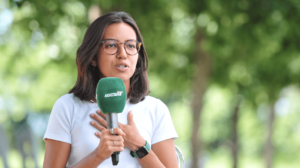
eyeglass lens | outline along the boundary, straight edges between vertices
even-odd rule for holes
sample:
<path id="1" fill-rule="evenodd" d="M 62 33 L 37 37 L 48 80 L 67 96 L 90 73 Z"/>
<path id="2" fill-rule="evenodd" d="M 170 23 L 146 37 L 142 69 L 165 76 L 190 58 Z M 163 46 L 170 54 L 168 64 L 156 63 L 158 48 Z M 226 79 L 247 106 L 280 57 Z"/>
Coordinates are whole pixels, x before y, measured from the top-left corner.
<path id="1" fill-rule="evenodd" d="M 103 43 L 105 51 L 109 54 L 114 54 L 118 52 L 120 45 L 119 47 L 119 42 L 115 40 L 107 40 Z M 135 55 L 139 50 L 139 46 L 141 45 L 137 44 L 139 43 L 133 40 L 129 40 L 131 41 L 126 41 L 124 44 L 126 52 L 130 55 Z"/>

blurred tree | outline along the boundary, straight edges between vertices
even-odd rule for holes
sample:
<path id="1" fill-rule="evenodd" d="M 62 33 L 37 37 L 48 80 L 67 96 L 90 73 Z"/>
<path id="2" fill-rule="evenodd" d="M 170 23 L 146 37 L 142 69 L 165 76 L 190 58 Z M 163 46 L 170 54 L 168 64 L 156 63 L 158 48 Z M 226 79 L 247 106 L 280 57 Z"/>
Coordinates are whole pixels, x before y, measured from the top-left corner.
<path id="1" fill-rule="evenodd" d="M 109 1 L 104 0 L 98 1 L 92 0 L 82 1 L 65 1 L 51 0 L 46 2 L 34 0 L 28 1 L 4 1 L 13 13 L 13 23 L 7 31 L 0 34 L 0 49 L 1 53 L 0 70 L 0 96 L 5 98 L 5 106 L 11 110 L 11 115 L 4 114 L 4 118 L 9 115 L 15 121 L 21 121 L 25 116 L 25 109 L 33 109 L 39 112 L 49 112 L 57 98 L 67 92 L 75 84 L 77 72 L 75 62 L 76 51 L 90 22 L 87 14 L 93 15 L 102 14 L 114 10 L 120 10 L 130 13 L 137 22 L 145 40 L 144 42 L 149 56 L 149 73 L 152 95 L 160 98 L 167 103 L 178 101 L 183 97 L 190 98 L 193 119 L 192 128 L 192 168 L 198 167 L 199 152 L 217 142 L 223 143 L 231 138 L 231 148 L 233 155 L 234 167 L 238 167 L 238 109 L 240 103 L 233 103 L 232 118 L 223 119 L 232 123 L 231 133 L 222 133 L 206 145 L 202 141 L 201 118 L 205 92 L 212 83 L 228 89 L 235 95 L 241 95 L 246 100 L 251 102 L 255 109 L 262 103 L 266 103 L 273 107 L 278 97 L 280 90 L 287 85 L 299 83 L 300 66 L 299 51 L 297 45 L 299 41 L 298 21 L 296 17 L 299 13 L 300 5 L 297 1 L 289 0 L 283 2 L 279 0 L 249 1 L 243 0 L 239 1 L 231 0 L 225 2 L 218 0 L 189 1 L 173 0 L 141 1 L 135 0 L 119 1 L 115 0 Z M 269 120 L 266 142 L 266 167 L 272 167 L 272 138 L 274 114 L 274 110 L 271 110 Z"/>
<path id="2" fill-rule="evenodd" d="M 247 99 L 253 102 L 255 107 L 264 102 L 270 104 L 271 108 L 268 124 L 265 154 L 266 164 L 268 168 L 272 167 L 272 138 L 274 114 L 274 103 L 278 98 L 280 90 L 286 86 L 293 83 L 297 84 L 299 79 L 299 70 L 292 70 L 292 62 L 296 59 L 295 54 L 299 53 L 299 49 L 293 46 L 299 41 L 296 23 L 292 15 L 299 12 L 299 3 L 292 1 L 238 1 L 222 1 L 214 0 L 212 1 L 189 1 L 187 9 L 189 10 L 190 16 L 198 16 L 197 21 L 198 26 L 196 29 L 204 33 L 204 37 L 202 45 L 196 45 L 195 50 L 203 49 L 205 54 L 209 53 L 212 63 L 212 70 L 211 83 L 217 83 L 222 86 L 229 86 L 234 94 L 240 94 Z M 234 145 L 233 152 L 234 167 L 237 167 L 237 141 L 236 124 L 232 131 L 234 136 L 233 141 Z M 233 118 L 232 122 L 237 124 L 236 111 L 234 109 Z M 263 100 L 257 97 L 266 92 L 267 98 Z M 197 160 L 193 160 L 193 167 L 197 167 Z M 195 54 L 194 56 L 199 59 L 202 58 Z M 194 122 L 202 119 L 194 118 Z M 199 150 L 192 153 L 195 154 L 199 153 Z M 200 113 L 197 108 L 196 113 Z M 198 94 L 200 92 L 192 92 Z M 204 75 L 199 73 L 197 75 Z M 197 85 L 200 87 L 204 85 Z M 196 150 L 199 148 L 192 148 Z"/>

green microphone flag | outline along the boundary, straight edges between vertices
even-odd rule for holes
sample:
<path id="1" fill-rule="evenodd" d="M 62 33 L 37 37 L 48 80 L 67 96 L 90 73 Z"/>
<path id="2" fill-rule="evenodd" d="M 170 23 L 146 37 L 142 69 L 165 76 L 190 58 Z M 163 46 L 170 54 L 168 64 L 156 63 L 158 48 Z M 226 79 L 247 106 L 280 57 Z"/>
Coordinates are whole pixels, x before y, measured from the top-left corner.
<path id="1" fill-rule="evenodd" d="M 124 109 L 126 103 L 127 95 L 126 89 L 123 82 L 120 78 L 110 77 L 106 77 L 108 78 L 104 78 L 100 79 L 97 85 L 96 92 L 96 97 L 97 103 L 102 113 L 106 114 L 107 128 L 108 129 L 114 128 L 118 128 L 118 113 L 122 113 Z M 119 161 L 119 153 L 121 152 L 114 152 L 111 156 L 113 165 L 117 165 Z"/>
<path id="2" fill-rule="evenodd" d="M 123 110 L 125 106 L 127 97 L 126 89 L 123 82 L 120 78 L 110 77 L 106 77 L 108 78 L 104 78 L 100 79 L 97 85 L 96 94 L 97 103 L 100 109 L 104 114 L 111 113 L 122 113 Z"/>

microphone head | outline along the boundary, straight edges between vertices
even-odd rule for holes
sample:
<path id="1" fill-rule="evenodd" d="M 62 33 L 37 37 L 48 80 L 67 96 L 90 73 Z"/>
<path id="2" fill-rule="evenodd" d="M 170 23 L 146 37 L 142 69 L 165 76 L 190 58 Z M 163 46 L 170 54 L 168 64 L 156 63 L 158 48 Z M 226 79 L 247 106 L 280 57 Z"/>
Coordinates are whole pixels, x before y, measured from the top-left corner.
<path id="1" fill-rule="evenodd" d="M 100 109 L 104 114 L 109 113 L 122 113 L 123 110 L 125 106 L 127 97 L 126 89 L 123 82 L 120 78 L 110 77 L 106 77 L 108 78 L 103 78 L 99 80 L 97 85 L 96 92 L 96 97 L 97 103 Z"/>

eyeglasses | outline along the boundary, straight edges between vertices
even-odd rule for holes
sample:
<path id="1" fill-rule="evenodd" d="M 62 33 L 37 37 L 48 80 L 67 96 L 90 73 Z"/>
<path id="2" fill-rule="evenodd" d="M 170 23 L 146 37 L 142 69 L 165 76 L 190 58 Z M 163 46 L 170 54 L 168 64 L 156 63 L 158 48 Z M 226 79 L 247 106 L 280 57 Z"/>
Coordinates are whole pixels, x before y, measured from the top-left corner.
<path id="1" fill-rule="evenodd" d="M 102 46 L 103 45 L 105 52 L 111 55 L 112 55 L 116 54 L 119 50 L 120 49 L 120 45 L 124 43 L 124 47 L 127 54 L 132 55 L 134 55 L 138 53 L 141 47 L 142 43 L 134 40 L 129 40 L 124 42 L 120 42 L 117 40 L 109 39 L 101 42 Z"/>

